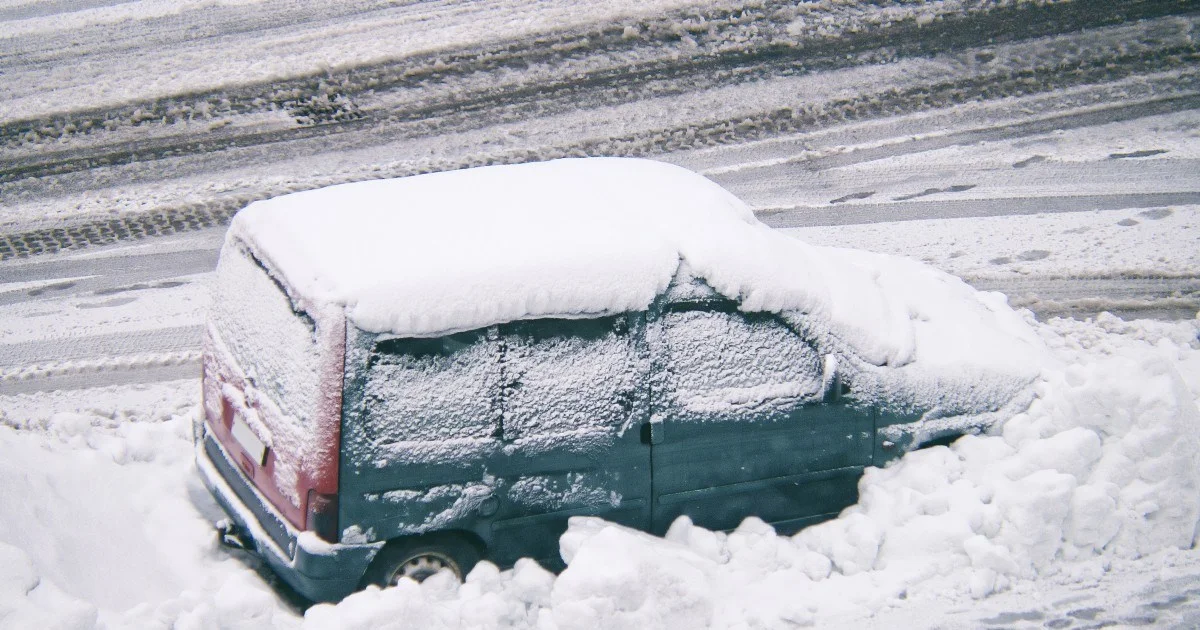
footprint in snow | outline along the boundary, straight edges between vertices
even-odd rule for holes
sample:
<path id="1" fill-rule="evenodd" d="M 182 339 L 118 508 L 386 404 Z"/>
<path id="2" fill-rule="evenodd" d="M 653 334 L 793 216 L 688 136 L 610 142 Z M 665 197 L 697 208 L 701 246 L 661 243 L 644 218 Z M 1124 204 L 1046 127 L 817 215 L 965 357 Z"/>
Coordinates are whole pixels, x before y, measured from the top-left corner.
<path id="1" fill-rule="evenodd" d="M 1122 153 L 1111 153 L 1108 157 L 1111 159 L 1124 159 L 1148 157 L 1163 154 L 1168 152 L 1167 150 L 1157 149 L 1153 149 L 1151 150 L 1144 150 Z"/>
<path id="2" fill-rule="evenodd" d="M 101 302 L 91 303 L 82 303 L 78 305 L 78 308 L 83 309 L 91 309 L 113 307 L 120 306 L 131 303 L 138 299 L 134 297 L 127 297 L 123 298 L 117 298 Z"/>
<path id="3" fill-rule="evenodd" d="M 1012 164 L 1013 168 L 1024 168 L 1030 165 L 1047 160 L 1046 156 L 1040 155 L 1035 155 Z"/>
<path id="4" fill-rule="evenodd" d="M 52 291 L 66 290 L 75 286 L 77 284 L 73 281 L 69 281 L 48 285 L 27 291 L 27 295 L 33 297 L 39 296 L 47 292 Z"/>
<path id="5" fill-rule="evenodd" d="M 1172 215 L 1173 211 L 1169 208 L 1154 208 L 1139 213 L 1139 216 L 1151 220 L 1160 220 Z"/>
<path id="6" fill-rule="evenodd" d="M 951 186 L 944 188 L 929 188 L 917 193 L 895 197 L 894 201 L 903 201 L 931 195 L 941 193 L 950 193 L 963 192 L 975 188 L 976 184 L 960 184 Z"/>
<path id="7" fill-rule="evenodd" d="M 870 191 L 868 192 L 858 192 L 849 194 L 830 201 L 829 204 L 837 204 L 855 200 L 859 200 L 868 198 L 874 195 L 875 191 Z"/>

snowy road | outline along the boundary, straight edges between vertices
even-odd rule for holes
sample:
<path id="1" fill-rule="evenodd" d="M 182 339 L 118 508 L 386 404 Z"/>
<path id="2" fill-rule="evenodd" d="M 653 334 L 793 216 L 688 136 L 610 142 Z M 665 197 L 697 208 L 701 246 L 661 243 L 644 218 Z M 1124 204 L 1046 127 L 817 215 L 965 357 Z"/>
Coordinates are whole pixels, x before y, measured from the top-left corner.
<path id="1" fill-rule="evenodd" d="M 7 99 L 0 108 L 1 257 L 82 246 L 109 238 L 105 229 L 80 230 L 98 219 L 126 222 L 111 229 L 136 235 L 212 225 L 255 198 L 333 183 L 482 164 L 587 154 L 656 156 L 710 174 L 773 160 L 800 160 L 811 169 L 828 170 L 956 146 L 1019 141 L 1064 131 L 1196 110 L 1200 95 L 1200 51 L 1191 35 L 1199 18 L 1191 5 L 1160 1 L 1113 3 L 1085 0 L 1059 5 L 916 5 L 884 11 L 850 5 L 821 6 L 693 7 L 687 2 L 656 2 L 568 11 L 547 10 L 531 22 L 503 22 L 518 10 L 506 2 L 417 4 L 383 9 L 367 3 L 323 6 L 295 13 L 287 2 L 264 2 L 244 21 L 233 6 L 125 21 L 116 15 L 77 13 L 71 19 L 94 21 L 79 37 L 70 20 L 20 21 L 31 32 L 0 39 L 0 62 Z M 770 176 L 746 173 L 734 188 L 765 208 L 820 204 L 873 190 L 839 179 L 811 179 L 774 191 L 740 183 Z M 427 28 L 417 38 L 391 40 L 370 52 L 357 45 L 364 31 L 411 28 L 415 22 Z M 281 50 L 230 74 L 240 56 L 279 40 Z M 985 182 L 948 181 L 927 173 L 928 184 L 893 196 Z M 1174 194 L 1200 191 L 1194 173 L 1167 187 Z M 501 24 L 480 41 L 474 20 L 483 14 Z M 1165 147 L 1112 148 L 1107 154 L 1168 150 L 1163 159 L 1182 157 Z M 1057 160 L 1052 152 L 1023 155 L 1012 160 Z M 73 73 L 46 72 L 71 58 Z M 315 47 L 306 54 L 286 54 L 304 43 Z"/>
<path id="2" fill-rule="evenodd" d="M 36 258 L 0 263 L 5 282 L 0 285 L 0 310 L 5 324 L 0 331 L 0 395 L 60 389 L 70 389 L 189 378 L 198 374 L 202 310 L 208 302 L 206 282 L 213 269 L 224 230 L 215 229 L 173 238 L 166 237 L 48 259 Z"/>

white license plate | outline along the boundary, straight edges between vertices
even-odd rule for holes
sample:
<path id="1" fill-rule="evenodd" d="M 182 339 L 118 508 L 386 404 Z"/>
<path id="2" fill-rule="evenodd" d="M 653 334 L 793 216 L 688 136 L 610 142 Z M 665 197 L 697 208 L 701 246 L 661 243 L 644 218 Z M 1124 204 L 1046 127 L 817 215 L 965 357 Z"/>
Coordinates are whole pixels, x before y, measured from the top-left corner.
<path id="1" fill-rule="evenodd" d="M 265 460 L 266 448 L 263 442 L 259 439 L 248 425 L 240 417 L 235 417 L 231 429 L 232 436 L 258 466 L 262 466 Z"/>

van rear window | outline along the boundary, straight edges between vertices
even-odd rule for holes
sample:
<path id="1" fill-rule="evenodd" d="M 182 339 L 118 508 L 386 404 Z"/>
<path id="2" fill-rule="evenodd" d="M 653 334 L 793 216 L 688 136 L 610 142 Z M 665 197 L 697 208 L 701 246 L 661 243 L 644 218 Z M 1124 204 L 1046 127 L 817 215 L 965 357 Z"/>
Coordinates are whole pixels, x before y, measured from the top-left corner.
<path id="1" fill-rule="evenodd" d="M 240 247 L 230 246 L 223 252 L 218 264 L 210 320 L 247 382 L 245 396 L 266 411 L 275 406 L 277 413 L 245 414 L 245 420 L 256 424 L 255 431 L 276 453 L 276 483 L 281 492 L 294 494 L 296 477 L 308 444 L 313 438 L 312 424 L 322 390 L 319 367 L 320 351 L 314 322 L 308 315 L 295 309 L 289 297 L 252 255 Z M 297 506 L 300 497 L 289 496 Z"/>

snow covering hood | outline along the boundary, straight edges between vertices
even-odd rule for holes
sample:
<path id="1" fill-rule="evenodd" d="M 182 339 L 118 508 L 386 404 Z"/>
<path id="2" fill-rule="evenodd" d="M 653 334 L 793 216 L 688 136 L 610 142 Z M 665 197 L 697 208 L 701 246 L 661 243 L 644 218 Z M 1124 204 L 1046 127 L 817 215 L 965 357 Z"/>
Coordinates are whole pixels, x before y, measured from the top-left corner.
<path id="1" fill-rule="evenodd" d="M 897 367 L 916 364 L 939 373 L 974 366 L 1030 381 L 1044 364 L 1042 343 L 999 294 L 978 293 L 956 278 L 907 259 L 843 249 L 811 246 L 761 224 L 744 203 L 711 181 L 680 167 L 643 159 L 589 158 L 480 168 L 334 186 L 255 202 L 235 216 L 228 238 L 244 241 L 279 277 L 302 308 L 335 304 L 362 330 L 406 336 L 432 335 L 526 318 L 598 314 L 642 310 L 666 290 L 683 261 L 718 292 L 739 302 L 743 310 L 780 312 L 869 365 Z"/>

